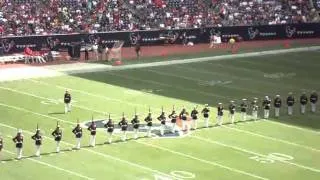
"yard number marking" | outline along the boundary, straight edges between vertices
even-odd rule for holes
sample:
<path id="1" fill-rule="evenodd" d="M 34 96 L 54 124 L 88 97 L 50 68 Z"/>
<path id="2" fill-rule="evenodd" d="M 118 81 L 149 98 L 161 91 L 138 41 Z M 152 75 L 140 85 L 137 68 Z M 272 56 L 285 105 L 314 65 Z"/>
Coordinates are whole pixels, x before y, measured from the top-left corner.
<path id="1" fill-rule="evenodd" d="M 250 157 L 250 159 L 254 160 L 261 163 L 273 163 L 278 160 L 279 161 L 289 161 L 295 159 L 291 156 L 279 153 L 269 153 L 267 157 L 255 156 Z"/>

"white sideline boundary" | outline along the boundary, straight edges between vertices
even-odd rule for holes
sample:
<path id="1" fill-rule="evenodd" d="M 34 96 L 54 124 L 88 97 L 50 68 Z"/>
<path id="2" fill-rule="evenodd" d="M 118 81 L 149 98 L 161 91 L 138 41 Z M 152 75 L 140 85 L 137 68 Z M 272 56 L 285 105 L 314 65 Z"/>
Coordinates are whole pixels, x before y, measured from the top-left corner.
<path id="1" fill-rule="evenodd" d="M 309 46 L 311 47 L 292 48 L 288 49 L 272 50 L 256 52 L 244 53 L 227 55 L 223 55 L 204 57 L 200 58 L 180 59 L 157 62 L 146 63 L 125 65 L 121 66 L 113 66 L 101 64 L 85 63 L 66 64 L 56 65 L 51 65 L 40 67 L 28 67 L 10 68 L 4 69 L 0 71 L 0 82 L 17 80 L 35 78 L 51 77 L 67 75 L 87 73 L 109 71 L 114 71 L 134 69 L 163 66 L 192 63 L 200 62 L 213 61 L 226 60 L 235 58 L 252 57 L 281 54 L 296 52 L 316 51 L 320 50 L 320 46 Z"/>

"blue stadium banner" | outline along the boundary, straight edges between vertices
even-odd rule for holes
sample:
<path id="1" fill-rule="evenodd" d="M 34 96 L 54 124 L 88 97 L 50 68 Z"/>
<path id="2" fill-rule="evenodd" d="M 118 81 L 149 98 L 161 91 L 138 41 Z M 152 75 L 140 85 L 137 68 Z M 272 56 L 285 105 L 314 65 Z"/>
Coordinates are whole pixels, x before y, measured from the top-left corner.
<path id="1" fill-rule="evenodd" d="M 34 50 L 39 50 L 46 48 L 57 50 L 66 50 L 69 45 L 81 43 L 83 46 L 87 44 L 93 44 L 94 42 L 98 42 L 103 46 L 111 47 L 116 41 L 124 41 L 124 46 L 134 46 L 139 41 L 141 45 L 143 45 L 182 44 L 184 37 L 195 43 L 208 43 L 211 35 L 220 35 L 223 42 L 227 42 L 232 37 L 238 40 L 250 41 L 257 40 L 289 39 L 298 38 L 320 38 L 320 23 L 309 23 L 305 24 L 293 24 L 279 25 L 257 26 L 245 26 L 223 27 L 211 27 L 192 29 L 166 30 L 134 31 L 112 32 L 89 34 L 73 34 L 51 35 L 40 36 L 2 37 L 0 39 L 0 44 L 3 48 L 5 53 L 19 52 L 23 51 L 25 47 L 29 47 Z"/>

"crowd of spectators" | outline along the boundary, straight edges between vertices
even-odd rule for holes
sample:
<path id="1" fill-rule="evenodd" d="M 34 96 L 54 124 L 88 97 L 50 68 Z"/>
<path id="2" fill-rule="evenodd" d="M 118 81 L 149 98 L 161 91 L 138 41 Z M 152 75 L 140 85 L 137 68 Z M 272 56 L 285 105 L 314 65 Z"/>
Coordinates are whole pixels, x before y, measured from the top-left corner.
<path id="1" fill-rule="evenodd" d="M 263 25 L 295 23 L 319 22 L 319 15 L 313 7 L 311 0 L 0 0 L 0 33 L 2 36 L 39 35 L 90 32 L 90 33 L 99 32 L 134 30 L 193 28 L 211 26 Z"/>

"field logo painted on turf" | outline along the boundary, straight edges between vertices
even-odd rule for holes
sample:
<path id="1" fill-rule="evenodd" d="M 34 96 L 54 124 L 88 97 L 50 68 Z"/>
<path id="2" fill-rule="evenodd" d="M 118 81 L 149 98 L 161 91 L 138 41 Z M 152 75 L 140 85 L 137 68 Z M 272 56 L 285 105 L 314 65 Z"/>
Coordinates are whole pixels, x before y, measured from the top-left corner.
<path id="1" fill-rule="evenodd" d="M 169 122 L 166 123 L 164 130 L 164 134 L 165 135 L 161 136 L 160 131 L 161 124 L 157 122 L 154 121 L 151 129 L 152 137 L 157 138 L 175 138 L 182 137 L 189 134 L 191 132 L 186 132 L 181 130 L 181 120 L 178 119 L 175 128 L 174 132 L 172 132 L 172 124 Z M 103 126 L 107 123 L 107 119 L 94 119 L 93 121 L 94 121 L 97 127 L 97 129 L 103 130 L 107 129 Z M 143 134 L 144 135 L 147 133 L 148 129 L 147 125 L 143 123 L 140 124 L 139 129 L 139 134 Z M 114 133 L 121 133 L 121 129 L 116 122 L 118 122 L 114 119 L 113 119 L 115 123 Z M 133 125 L 131 124 L 129 118 L 128 121 L 128 127 L 127 132 L 134 132 Z M 82 126 L 87 128 L 91 125 L 92 121 L 92 120 L 89 120 L 82 123 Z M 188 124 L 191 124 L 191 121 L 188 121 Z"/>

